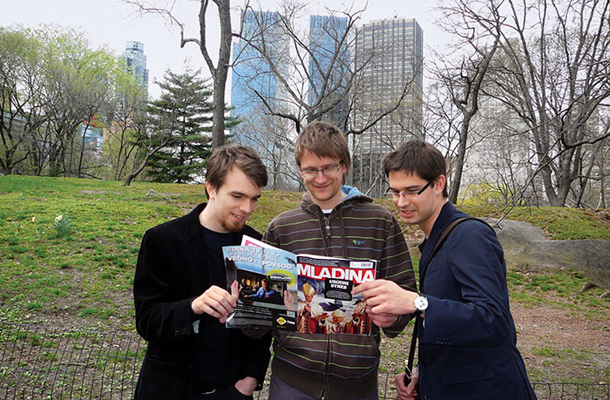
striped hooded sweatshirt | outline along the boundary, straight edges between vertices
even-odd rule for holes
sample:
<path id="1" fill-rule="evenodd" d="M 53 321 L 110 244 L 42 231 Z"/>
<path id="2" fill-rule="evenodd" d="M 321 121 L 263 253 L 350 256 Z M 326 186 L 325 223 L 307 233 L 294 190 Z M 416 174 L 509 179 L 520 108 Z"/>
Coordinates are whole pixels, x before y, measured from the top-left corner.
<path id="1" fill-rule="evenodd" d="M 405 289 L 416 290 L 414 274 L 407 245 L 399 224 L 390 212 L 382 206 L 373 204 L 371 199 L 354 187 L 342 186 L 347 197 L 325 217 L 319 206 L 312 202 L 309 193 L 305 193 L 299 207 L 280 214 L 269 224 L 263 239 L 270 244 L 296 254 L 304 253 L 355 259 L 378 259 L 376 278 L 392 280 Z M 274 332 L 272 374 L 288 385 L 311 396 L 328 400 L 351 400 L 366 396 L 378 390 L 377 373 L 380 357 L 379 344 L 381 337 L 379 328 L 373 325 L 373 333 L 369 335 L 341 334 L 310 334 L 280 331 Z M 402 315 L 392 327 L 383 329 L 387 337 L 396 337 L 404 328 L 411 317 Z"/>

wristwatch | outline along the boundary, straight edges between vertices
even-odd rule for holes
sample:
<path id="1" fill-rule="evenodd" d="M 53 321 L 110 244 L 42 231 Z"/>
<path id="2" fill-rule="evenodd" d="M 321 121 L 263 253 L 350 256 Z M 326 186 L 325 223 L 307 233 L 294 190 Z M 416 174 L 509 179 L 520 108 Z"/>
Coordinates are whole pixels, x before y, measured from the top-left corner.
<path id="1" fill-rule="evenodd" d="M 419 294 L 414 300 L 414 305 L 416 309 L 415 313 L 415 316 L 419 316 L 423 313 L 425 312 L 428 307 L 428 299 L 423 294 Z"/>

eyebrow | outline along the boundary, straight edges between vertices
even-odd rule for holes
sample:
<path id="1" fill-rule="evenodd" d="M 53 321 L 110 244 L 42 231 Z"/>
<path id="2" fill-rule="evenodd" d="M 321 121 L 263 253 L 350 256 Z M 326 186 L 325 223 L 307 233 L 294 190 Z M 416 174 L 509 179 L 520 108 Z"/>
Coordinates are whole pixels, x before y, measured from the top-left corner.
<path id="1" fill-rule="evenodd" d="M 410 185 L 412 186 L 407 186 L 402 188 L 402 189 L 395 188 L 390 186 L 389 189 L 389 190 L 394 191 L 398 191 L 396 192 L 403 190 L 415 190 L 421 188 L 421 186 L 417 185 Z"/>
<path id="2" fill-rule="evenodd" d="M 318 168 L 312 166 L 306 167 L 301 166 L 301 169 L 321 169 L 329 167 L 333 167 L 341 163 L 339 162 L 333 162 L 335 163 L 331 163 L 323 165 Z"/>
<path id="3" fill-rule="evenodd" d="M 237 195 L 247 197 L 253 199 L 258 199 L 262 197 L 262 193 L 259 195 L 252 197 L 248 196 L 247 194 L 240 191 L 232 191 L 228 193 L 231 195 Z"/>

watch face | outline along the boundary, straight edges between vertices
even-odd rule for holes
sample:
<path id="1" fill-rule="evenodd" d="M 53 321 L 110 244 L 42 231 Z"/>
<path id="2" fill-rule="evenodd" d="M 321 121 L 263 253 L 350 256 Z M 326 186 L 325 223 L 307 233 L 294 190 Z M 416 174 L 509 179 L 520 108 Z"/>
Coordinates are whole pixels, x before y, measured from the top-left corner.
<path id="1" fill-rule="evenodd" d="M 415 298 L 414 304 L 417 310 L 423 311 L 426 310 L 428 306 L 428 302 L 427 298 L 422 296 L 419 296 Z"/>

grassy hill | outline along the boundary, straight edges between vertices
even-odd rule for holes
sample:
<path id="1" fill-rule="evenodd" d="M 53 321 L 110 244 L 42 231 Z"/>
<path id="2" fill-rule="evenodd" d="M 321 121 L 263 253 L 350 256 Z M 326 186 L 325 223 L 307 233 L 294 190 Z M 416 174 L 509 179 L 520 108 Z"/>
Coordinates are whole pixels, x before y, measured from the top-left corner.
<path id="1" fill-rule="evenodd" d="M 120 182 L 19 176 L 0 176 L 0 317 L 2 321 L 46 324 L 56 327 L 74 327 L 93 326 L 106 331 L 134 331 L 134 315 L 131 290 L 135 265 L 141 237 L 148 228 L 183 215 L 205 199 L 203 185 L 136 183 L 124 188 Z M 586 277 L 574 271 L 569 271 L 539 275 L 510 270 L 508 277 L 512 302 L 523 307 L 548 307 L 570 315 L 583 316 L 601 326 L 602 340 L 606 340 L 601 358 L 588 358 L 586 349 L 566 353 L 542 343 L 537 347 L 535 342 L 528 351 L 528 356 L 535 357 L 531 373 L 536 378 L 548 381 L 561 379 L 561 369 L 554 370 L 548 365 L 582 363 L 583 357 L 590 367 L 579 378 L 586 382 L 610 381 L 610 341 L 608 337 L 610 317 L 610 300 L 602 298 L 605 289 L 581 290 L 587 282 Z M 606 211 L 522 208 L 513 210 L 507 218 L 528 221 L 544 229 L 550 237 L 559 239 L 610 238 L 610 220 Z M 298 204 L 302 193 L 265 191 L 249 223 L 262 232 L 275 215 Z M 383 368 L 400 368 L 407 348 L 408 334 L 404 334 L 398 341 L 384 341 L 384 355 L 389 361 Z M 502 216 L 502 210 L 467 207 L 465 211 L 476 216 Z M 415 228 L 404 226 L 408 237 L 418 238 L 419 233 Z M 386 199 L 377 201 L 394 211 L 393 206 Z"/>

